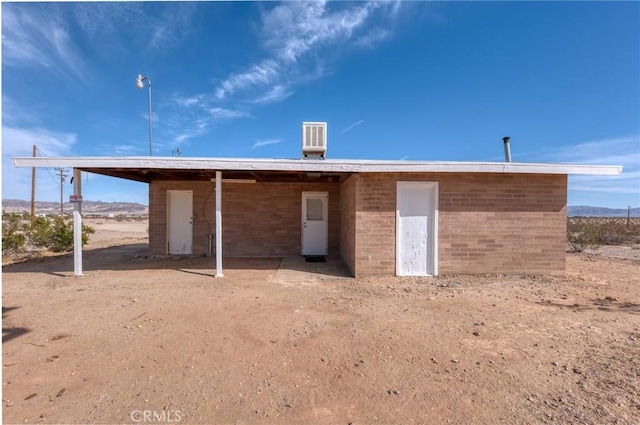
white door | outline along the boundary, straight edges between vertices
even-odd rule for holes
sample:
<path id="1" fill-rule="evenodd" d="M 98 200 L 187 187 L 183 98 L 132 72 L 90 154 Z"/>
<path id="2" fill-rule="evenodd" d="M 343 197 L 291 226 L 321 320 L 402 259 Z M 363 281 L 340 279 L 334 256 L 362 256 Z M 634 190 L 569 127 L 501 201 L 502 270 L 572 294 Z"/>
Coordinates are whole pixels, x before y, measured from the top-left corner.
<path id="1" fill-rule="evenodd" d="M 396 275 L 401 276 L 425 276 L 437 274 L 437 183 L 429 182 L 397 182 L 396 239 Z"/>
<path id="2" fill-rule="evenodd" d="M 328 239 L 328 192 L 302 192 L 302 255 L 309 256 L 320 256 L 327 255 Z"/>
<path id="3" fill-rule="evenodd" d="M 189 190 L 168 190 L 167 206 L 168 215 L 167 224 L 168 222 L 167 235 L 167 248 L 168 254 L 192 254 L 192 234 L 193 212 L 193 191 Z"/>

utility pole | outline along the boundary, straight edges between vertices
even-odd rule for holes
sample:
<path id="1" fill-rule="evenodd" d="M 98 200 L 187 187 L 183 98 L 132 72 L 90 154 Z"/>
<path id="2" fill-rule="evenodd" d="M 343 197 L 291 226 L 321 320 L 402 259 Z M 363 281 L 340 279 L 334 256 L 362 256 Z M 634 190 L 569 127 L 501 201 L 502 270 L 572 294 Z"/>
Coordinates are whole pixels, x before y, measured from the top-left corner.
<path id="1" fill-rule="evenodd" d="M 31 199 L 31 223 L 33 224 L 35 216 L 35 200 L 36 178 L 36 168 L 32 166 L 32 176 Z M 37 146 L 33 144 L 33 152 L 32 154 L 34 158 L 36 157 L 37 153 Z"/>
<path id="2" fill-rule="evenodd" d="M 60 179 L 60 215 L 64 214 L 63 213 L 64 197 L 64 184 L 65 180 L 68 175 L 69 174 L 65 174 L 69 171 L 68 170 L 61 168 L 55 168 L 55 170 L 59 173 Z"/>

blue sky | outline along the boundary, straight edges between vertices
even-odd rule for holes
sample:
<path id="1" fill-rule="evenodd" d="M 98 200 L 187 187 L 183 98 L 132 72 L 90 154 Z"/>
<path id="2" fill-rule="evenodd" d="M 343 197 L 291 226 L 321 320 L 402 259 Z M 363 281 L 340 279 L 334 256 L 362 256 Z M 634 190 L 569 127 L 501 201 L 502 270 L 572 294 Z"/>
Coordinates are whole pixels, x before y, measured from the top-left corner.
<path id="1" fill-rule="evenodd" d="M 640 2 L 380 2 L 288 2 L 2 3 L 2 198 L 30 198 L 30 170 L 11 167 L 10 156 L 30 156 L 33 143 L 47 156 L 108 156 L 149 155 L 147 90 L 134 87 L 137 73 L 152 79 L 154 156 L 170 156 L 176 147 L 186 156 L 299 158 L 302 121 L 328 121 L 328 158 L 488 161 L 503 161 L 502 136 L 511 136 L 513 161 L 624 165 L 622 177 L 570 177 L 568 204 L 615 207 L 640 206 Z M 147 202 L 147 185 L 90 174 L 83 185 L 85 200 Z M 38 170 L 37 199 L 56 201 L 60 196 L 53 170 Z"/>

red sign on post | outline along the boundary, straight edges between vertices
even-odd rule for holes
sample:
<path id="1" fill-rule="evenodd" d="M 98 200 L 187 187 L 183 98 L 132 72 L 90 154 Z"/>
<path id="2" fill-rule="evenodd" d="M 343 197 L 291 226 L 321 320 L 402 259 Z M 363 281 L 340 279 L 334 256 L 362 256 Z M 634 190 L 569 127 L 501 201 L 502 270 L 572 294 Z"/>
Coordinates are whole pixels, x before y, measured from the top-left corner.
<path id="1" fill-rule="evenodd" d="M 81 203 L 82 201 L 82 195 L 70 195 L 69 200 L 72 203 Z"/>

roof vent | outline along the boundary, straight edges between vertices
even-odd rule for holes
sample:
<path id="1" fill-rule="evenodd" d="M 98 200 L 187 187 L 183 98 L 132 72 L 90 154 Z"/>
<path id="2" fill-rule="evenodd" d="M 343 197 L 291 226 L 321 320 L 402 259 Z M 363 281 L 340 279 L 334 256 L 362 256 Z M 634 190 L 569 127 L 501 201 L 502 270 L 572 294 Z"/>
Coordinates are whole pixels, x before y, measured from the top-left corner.
<path id="1" fill-rule="evenodd" d="M 505 162 L 511 162 L 510 140 L 510 137 L 506 136 L 507 137 L 503 137 L 504 148 L 505 156 Z"/>
<path id="2" fill-rule="evenodd" d="M 327 148 L 327 122 L 302 122 L 302 154 L 304 159 L 325 159 L 325 156 Z"/>

